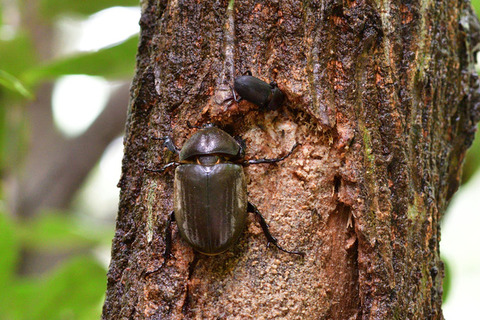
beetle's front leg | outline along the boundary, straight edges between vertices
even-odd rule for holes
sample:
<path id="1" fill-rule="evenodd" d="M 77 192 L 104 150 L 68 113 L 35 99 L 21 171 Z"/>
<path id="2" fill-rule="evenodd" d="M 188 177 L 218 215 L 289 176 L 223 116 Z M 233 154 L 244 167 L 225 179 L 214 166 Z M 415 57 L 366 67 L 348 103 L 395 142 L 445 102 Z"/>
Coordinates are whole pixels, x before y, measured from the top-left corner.
<path id="1" fill-rule="evenodd" d="M 259 159 L 255 159 L 244 161 L 243 165 L 247 166 L 252 164 L 269 163 L 274 163 L 282 161 L 286 158 L 290 156 L 293 152 L 300 144 L 296 143 L 295 143 L 290 152 L 284 156 L 279 158 L 274 158 L 270 159 L 266 158 Z"/>
<path id="2" fill-rule="evenodd" d="M 278 249 L 287 253 L 301 255 L 302 257 L 306 254 L 305 253 L 298 251 L 290 251 L 283 248 L 278 244 L 278 240 L 270 233 L 268 225 L 266 221 L 256 206 L 249 202 L 248 203 L 247 211 L 255 214 L 259 221 L 261 227 L 266 238 L 267 238 L 268 244 L 272 244 L 278 248 Z"/>

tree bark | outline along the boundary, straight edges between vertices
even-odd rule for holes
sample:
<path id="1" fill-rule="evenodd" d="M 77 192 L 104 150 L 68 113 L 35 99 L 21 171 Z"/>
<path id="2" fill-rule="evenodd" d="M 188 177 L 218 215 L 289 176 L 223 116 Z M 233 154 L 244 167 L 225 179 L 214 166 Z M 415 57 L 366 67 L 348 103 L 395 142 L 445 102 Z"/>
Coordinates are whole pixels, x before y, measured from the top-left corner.
<path id="1" fill-rule="evenodd" d="M 443 265 L 439 254 L 440 220 L 459 182 L 463 157 L 473 138 L 479 115 L 478 79 L 474 67 L 474 49 L 478 41 L 478 23 L 468 1 L 431 2 L 427 1 L 229 1 L 144 1 L 141 22 L 142 30 L 128 116 L 120 202 L 102 319 L 441 319 Z M 161 166 L 172 159 L 154 137 L 171 136 L 178 147 L 193 133 L 186 121 L 196 125 L 212 122 L 247 141 L 247 158 L 277 157 L 286 153 L 296 141 L 302 145 L 282 163 L 246 167 L 250 201 L 259 207 L 282 246 L 306 252 L 303 259 L 266 246 L 266 240 L 252 216 L 240 241 L 224 254 L 207 257 L 193 252 L 173 228 L 173 258 L 157 272 L 148 275 L 163 263 L 165 221 L 173 206 L 173 172 L 154 174 L 143 169 Z M 276 111 L 265 111 L 245 101 L 236 104 L 229 99 L 234 78 L 249 70 L 264 81 L 275 80 L 288 98 L 284 106 Z"/>

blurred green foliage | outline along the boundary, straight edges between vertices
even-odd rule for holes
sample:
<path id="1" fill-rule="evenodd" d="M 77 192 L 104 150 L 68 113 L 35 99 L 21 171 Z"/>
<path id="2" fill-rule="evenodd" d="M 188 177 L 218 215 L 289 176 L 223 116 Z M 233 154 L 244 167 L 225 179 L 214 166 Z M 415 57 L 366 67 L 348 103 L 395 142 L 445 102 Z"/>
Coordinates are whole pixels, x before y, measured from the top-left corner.
<path id="1" fill-rule="evenodd" d="M 90 15 L 109 7 L 118 6 L 138 6 L 140 1 L 124 0 L 84 0 L 80 1 L 56 0 L 39 0 L 40 6 L 40 11 L 45 21 L 54 21 L 59 16 L 68 14 L 71 15 Z"/>
<path id="2" fill-rule="evenodd" d="M 444 304 L 446 302 L 448 297 L 451 290 L 451 272 L 448 260 L 443 257 L 442 258 L 444 265 L 444 270 L 443 287 L 443 291 L 442 300 Z"/>
<path id="3" fill-rule="evenodd" d="M 75 319 L 99 319 L 106 287 L 106 266 L 97 259 L 93 253 L 97 247 L 109 247 L 113 236 L 112 228 L 70 213 L 60 212 L 45 212 L 27 220 L 19 220 L 7 211 L 4 197 L 5 192 L 3 183 L 0 188 L 0 319 L 14 320 Z M 128 79 L 133 76 L 138 38 L 138 34 L 120 43 L 93 52 L 80 52 L 67 56 L 41 57 L 35 48 L 40 46 L 32 31 L 22 24 L 31 20 L 36 24 L 54 29 L 59 27 L 59 19 L 70 16 L 80 20 L 104 9 L 116 6 L 139 6 L 139 0 L 38 0 L 35 6 L 26 6 L 24 0 L 0 1 L 0 178 L 6 177 L 8 172 L 15 172 L 28 145 L 29 124 L 25 106 L 34 99 L 41 84 L 54 81 L 63 75 L 82 74 L 100 76 L 111 80 Z M 74 257 L 60 264 L 53 270 L 41 276 L 19 276 L 18 271 L 24 249 L 57 254 L 69 254 Z M 18 17 L 12 20 L 12 7 Z M 13 21 L 17 24 L 8 26 Z"/>
<path id="4" fill-rule="evenodd" d="M 66 74 L 85 74 L 93 76 L 102 76 L 109 79 L 121 78 L 127 76 L 131 76 L 134 69 L 135 59 L 134 59 L 138 43 L 138 36 L 133 36 L 120 44 L 97 51 L 80 54 L 70 57 L 60 59 L 41 65 L 36 65 L 22 74 L 22 78 L 26 84 L 30 85 L 46 79 L 53 79 Z"/>
<path id="5" fill-rule="evenodd" d="M 30 320 L 57 319 L 99 319 L 106 285 L 106 268 L 100 264 L 98 260 L 89 254 L 78 256 L 62 264 L 55 270 L 50 273 L 39 278 L 20 278 L 16 273 L 21 248 L 34 246 L 38 249 L 53 250 L 57 252 L 63 250 L 67 252 L 73 249 L 88 248 L 95 244 L 108 243 L 114 234 L 105 230 L 92 230 L 92 226 L 76 221 L 74 217 L 58 213 L 41 215 L 33 222 L 26 224 L 16 223 L 4 213 L 0 213 L 0 253 L 2 257 L 0 261 L 0 319 Z"/>
<path id="6" fill-rule="evenodd" d="M 67 57 L 57 57 L 51 60 L 42 61 L 35 50 L 34 41 L 34 36 L 21 26 L 13 33 L 13 37 L 0 38 L 0 170 L 11 169 L 14 164 L 18 163 L 21 153 L 18 147 L 26 144 L 25 135 L 28 131 L 28 126 L 24 121 L 25 117 L 24 110 L 20 106 L 25 99 L 34 99 L 36 88 L 42 83 L 56 79 L 63 75 L 80 74 L 102 76 L 108 79 L 127 79 L 133 76 L 138 35 L 133 36 L 129 39 L 113 46 L 93 52 L 80 52 Z M 41 19 L 44 24 L 55 24 L 59 18 L 68 15 L 85 18 L 89 15 L 110 7 L 119 6 L 138 6 L 139 0 L 86 0 L 82 1 L 64 0 L 41 0 L 38 7 L 37 19 Z M 0 32 L 11 27 L 0 24 Z M 6 24 L 6 19 L 0 14 L 0 21 Z M 21 8 L 23 1 L 17 0 L 17 6 Z M 5 11 L 0 5 L 0 13 Z"/>

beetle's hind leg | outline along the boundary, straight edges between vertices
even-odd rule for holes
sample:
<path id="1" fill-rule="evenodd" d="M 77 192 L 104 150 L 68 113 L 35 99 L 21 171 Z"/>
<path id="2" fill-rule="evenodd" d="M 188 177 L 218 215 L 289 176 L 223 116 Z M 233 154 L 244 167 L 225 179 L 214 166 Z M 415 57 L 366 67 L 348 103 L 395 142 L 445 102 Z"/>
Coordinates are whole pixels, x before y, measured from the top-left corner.
<path id="1" fill-rule="evenodd" d="M 278 240 L 271 234 L 267 223 L 263 216 L 261 214 L 257 207 L 250 202 L 248 202 L 248 204 L 247 211 L 255 214 L 258 219 L 259 222 L 265 236 L 267 238 L 268 244 L 272 244 L 278 248 L 278 249 L 287 253 L 301 255 L 302 257 L 305 255 L 303 252 L 297 251 L 290 251 L 283 248 L 278 244 Z"/>
<path id="2" fill-rule="evenodd" d="M 165 234 L 164 238 L 165 248 L 163 255 L 164 260 L 160 266 L 152 271 L 149 271 L 145 272 L 145 276 L 147 276 L 157 272 L 163 268 L 166 264 L 169 258 L 173 256 L 171 251 L 172 247 L 172 234 L 171 225 L 174 220 L 175 222 L 175 218 L 173 210 L 169 215 L 168 218 L 165 230 Z"/>
<path id="3" fill-rule="evenodd" d="M 163 254 L 164 260 L 161 267 L 163 267 L 166 263 L 169 258 L 172 257 L 171 248 L 172 250 L 172 232 L 171 225 L 175 220 L 174 210 L 169 215 L 166 226 L 165 231 L 165 235 L 164 239 L 165 245 L 165 250 Z"/>

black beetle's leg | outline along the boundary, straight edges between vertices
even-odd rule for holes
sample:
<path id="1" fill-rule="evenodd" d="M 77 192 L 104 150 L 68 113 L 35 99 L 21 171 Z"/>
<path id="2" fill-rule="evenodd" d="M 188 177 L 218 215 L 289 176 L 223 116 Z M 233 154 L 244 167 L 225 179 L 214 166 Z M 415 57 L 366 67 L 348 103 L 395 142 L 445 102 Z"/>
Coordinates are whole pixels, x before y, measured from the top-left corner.
<path id="1" fill-rule="evenodd" d="M 166 165 L 159 169 L 154 169 L 146 168 L 143 170 L 150 172 L 161 173 L 171 166 L 176 166 L 181 164 L 178 162 L 171 162 L 167 164 Z"/>
<path id="2" fill-rule="evenodd" d="M 165 241 L 165 250 L 163 254 L 164 260 L 161 267 L 165 265 L 167 261 L 172 255 L 171 251 L 172 247 L 172 234 L 171 225 L 174 220 L 175 222 L 175 218 L 174 211 L 172 211 L 169 215 L 167 222 L 164 241 Z"/>
<path id="3" fill-rule="evenodd" d="M 259 159 L 255 159 L 249 160 L 244 162 L 243 165 L 247 166 L 252 164 L 269 163 L 274 163 L 282 161 L 286 158 L 290 156 L 293 152 L 299 145 L 297 142 L 292 148 L 290 152 L 284 156 L 280 157 L 281 158 L 265 159 L 267 158 Z"/>
<path id="4" fill-rule="evenodd" d="M 278 87 L 276 82 L 275 81 L 271 81 L 269 85 L 270 85 L 273 90 L 275 88 Z"/>
<path id="5" fill-rule="evenodd" d="M 302 252 L 296 251 L 290 251 L 283 248 L 278 244 L 278 240 L 270 233 L 268 225 L 264 218 L 261 214 L 256 206 L 249 202 L 248 203 L 247 211 L 250 212 L 254 213 L 258 219 L 261 227 L 266 238 L 267 238 L 268 244 L 272 244 L 278 248 L 278 249 L 287 253 L 300 255 L 302 256 L 306 255 Z"/>
<path id="6" fill-rule="evenodd" d="M 251 70 L 246 70 L 244 75 L 252 76 L 252 74 Z"/>
<path id="7" fill-rule="evenodd" d="M 152 271 L 145 272 L 145 276 L 147 276 L 157 272 L 163 268 L 166 264 L 169 258 L 172 257 L 171 248 L 172 250 L 172 234 L 171 225 L 174 220 L 175 222 L 175 218 L 173 210 L 169 215 L 167 222 L 167 224 L 165 230 L 165 235 L 164 239 L 165 245 L 165 249 L 163 255 L 164 260 L 162 264 L 157 268 Z"/>

